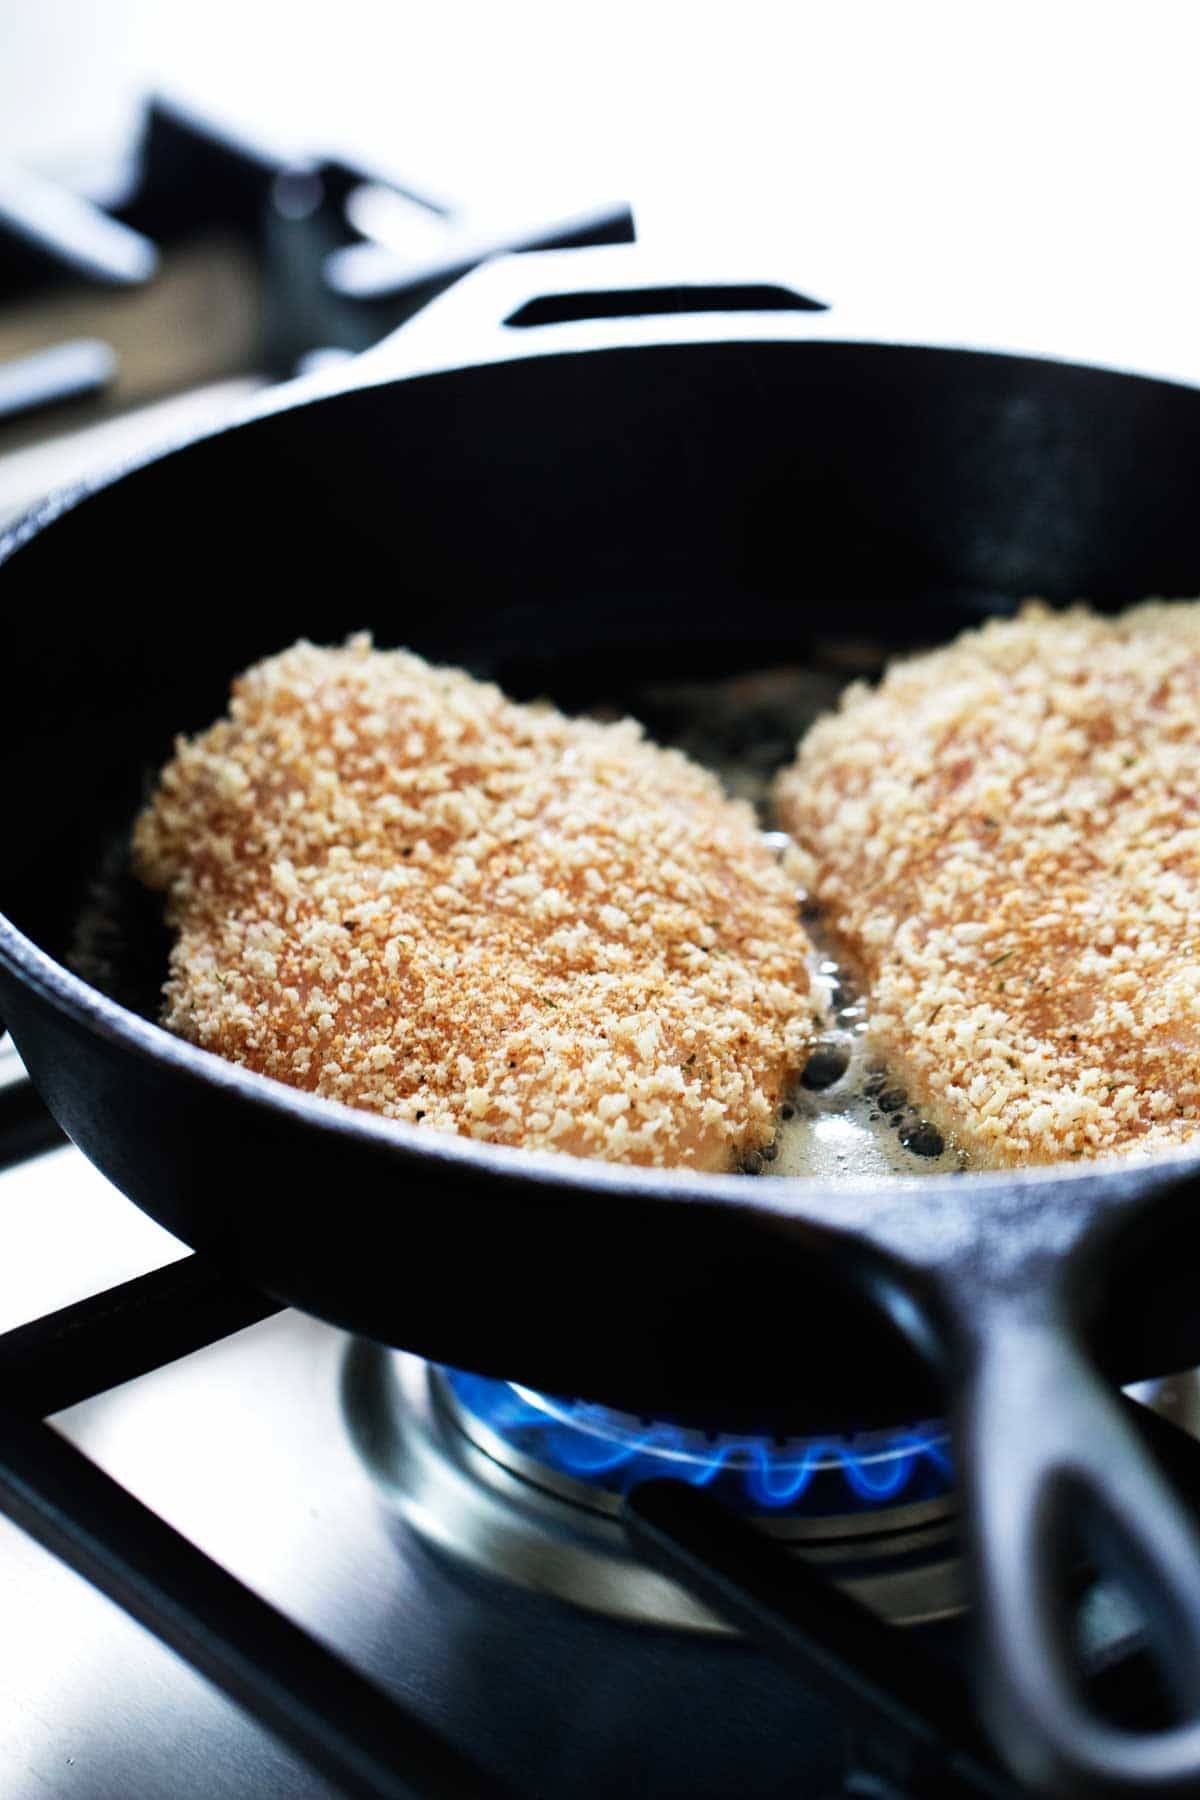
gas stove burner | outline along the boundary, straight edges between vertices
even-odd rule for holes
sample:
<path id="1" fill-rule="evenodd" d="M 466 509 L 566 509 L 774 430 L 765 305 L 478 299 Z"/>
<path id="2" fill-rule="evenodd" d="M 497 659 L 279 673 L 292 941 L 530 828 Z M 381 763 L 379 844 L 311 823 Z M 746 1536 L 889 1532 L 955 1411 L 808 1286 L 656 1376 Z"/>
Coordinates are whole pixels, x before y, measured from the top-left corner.
<path id="1" fill-rule="evenodd" d="M 560 1400 L 517 1385 L 446 1368 L 434 1378 L 444 1385 L 444 1399 L 467 1437 L 503 1464 L 593 1506 L 624 1495 L 643 1480 L 666 1475 L 710 1490 L 739 1513 L 782 1519 L 825 1519 L 948 1496 L 953 1480 L 948 1434 L 942 1422 L 852 1437 L 784 1438 L 708 1433 L 621 1413 L 594 1403 Z"/>
<path id="2" fill-rule="evenodd" d="M 509 1383 L 450 1370 L 363 1341 L 352 1344 L 345 1367 L 344 1405 L 356 1445 L 392 1509 L 430 1546 L 469 1566 L 621 1620 L 717 1633 L 728 1629 L 681 1587 L 648 1569 L 630 1551 L 619 1519 L 623 1496 L 640 1481 L 666 1473 L 709 1489 L 893 1622 L 916 1624 L 960 1612 L 964 1598 L 955 1531 L 951 1469 L 946 1434 L 940 1425 L 852 1437 L 770 1439 L 714 1434 L 636 1418 L 588 1403 L 552 1399 Z"/>

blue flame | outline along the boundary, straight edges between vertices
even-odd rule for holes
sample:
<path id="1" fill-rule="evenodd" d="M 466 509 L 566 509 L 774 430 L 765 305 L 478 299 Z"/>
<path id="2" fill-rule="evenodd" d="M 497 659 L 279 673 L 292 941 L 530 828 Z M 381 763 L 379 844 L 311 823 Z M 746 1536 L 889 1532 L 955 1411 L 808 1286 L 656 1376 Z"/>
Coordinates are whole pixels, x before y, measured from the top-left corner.
<path id="1" fill-rule="evenodd" d="M 819 1517 L 885 1506 L 904 1496 L 905 1502 L 943 1497 L 953 1484 L 953 1471 L 945 1425 L 935 1422 L 901 1430 L 843 1437 L 780 1440 L 758 1436 L 708 1435 L 673 1424 L 635 1420 L 593 1403 L 556 1400 L 509 1383 L 445 1368 L 446 1380 L 463 1409 L 518 1451 L 549 1468 L 610 1492 L 624 1493 L 645 1479 L 668 1474 L 698 1487 L 712 1487 L 742 1511 L 756 1513 L 791 1510 Z"/>

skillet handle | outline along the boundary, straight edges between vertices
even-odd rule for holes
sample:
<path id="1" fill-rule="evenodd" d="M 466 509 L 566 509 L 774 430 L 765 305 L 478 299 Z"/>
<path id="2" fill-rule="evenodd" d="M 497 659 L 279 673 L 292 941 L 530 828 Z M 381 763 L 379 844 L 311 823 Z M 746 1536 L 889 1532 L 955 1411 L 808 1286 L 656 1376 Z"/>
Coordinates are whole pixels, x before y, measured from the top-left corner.
<path id="1" fill-rule="evenodd" d="M 1010 1295 L 993 1300 L 973 1322 L 959 1445 L 983 1635 L 980 1701 L 997 1743 L 1019 1774 L 1038 1790 L 1058 1795 L 1171 1796 L 1200 1793 L 1200 1540 L 1181 1502 L 1144 1448 L 1121 1403 L 1083 1356 L 1058 1308 Z M 1172 1698 L 1177 1722 L 1165 1730 L 1140 1732 L 1115 1726 L 1090 1709 L 1076 1680 L 1066 1590 L 1070 1558 L 1082 1546 L 1097 1571 L 1118 1577 L 1144 1613 L 1149 1645 Z"/>
<path id="2" fill-rule="evenodd" d="M 827 302 L 806 285 L 797 288 L 791 271 L 688 268 L 634 244 L 513 254 L 482 263 L 350 365 L 350 380 L 366 382 L 437 369 L 519 359 L 549 349 L 568 351 L 741 337 L 797 338 L 830 335 Z"/>

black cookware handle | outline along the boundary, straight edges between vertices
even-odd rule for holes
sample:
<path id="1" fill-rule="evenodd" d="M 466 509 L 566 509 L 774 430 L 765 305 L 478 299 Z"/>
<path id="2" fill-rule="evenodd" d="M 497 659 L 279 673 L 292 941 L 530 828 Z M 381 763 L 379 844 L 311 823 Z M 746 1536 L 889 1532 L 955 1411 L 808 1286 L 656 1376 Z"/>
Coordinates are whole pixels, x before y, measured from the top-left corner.
<path id="1" fill-rule="evenodd" d="M 966 1322 L 967 1359 L 958 1445 L 978 1592 L 978 1625 L 981 1633 L 980 1700 L 997 1742 L 1019 1774 L 1041 1791 L 1065 1795 L 1195 1795 L 1200 1792 L 1200 1542 L 1183 1506 L 1139 1439 L 1122 1405 L 1079 1348 L 1056 1301 L 1026 1291 L 988 1296 Z M 1144 1615 L 1149 1645 L 1169 1691 L 1177 1723 L 1158 1731 L 1129 1730 L 1104 1720 L 1087 1703 L 1076 1675 L 1068 1594 L 1070 1570 L 1081 1549 L 1092 1567 L 1118 1579 Z"/>
<path id="2" fill-rule="evenodd" d="M 360 379 L 523 357 L 555 345 L 571 349 L 730 338 L 732 319 L 744 322 L 749 336 L 765 330 L 773 337 L 806 337 L 827 332 L 828 303 L 812 289 L 798 287 L 789 273 L 730 271 L 730 267 L 683 272 L 637 245 L 604 246 L 505 256 L 477 267 L 355 362 Z"/>

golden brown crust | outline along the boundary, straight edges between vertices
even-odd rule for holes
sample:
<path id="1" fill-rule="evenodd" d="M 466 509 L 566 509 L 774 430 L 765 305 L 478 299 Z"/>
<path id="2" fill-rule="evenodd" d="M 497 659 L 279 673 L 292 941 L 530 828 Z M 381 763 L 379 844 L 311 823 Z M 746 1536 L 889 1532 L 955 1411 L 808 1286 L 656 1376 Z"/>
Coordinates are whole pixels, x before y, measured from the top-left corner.
<path id="1" fill-rule="evenodd" d="M 816 724 L 776 788 L 783 821 L 812 860 L 812 884 L 832 933 L 868 992 L 873 1041 L 929 1116 L 982 1162 L 1003 1165 L 1179 1146 L 1200 1130 L 1200 603 L 1156 602 L 1105 619 L 1080 606 L 1056 615 L 1038 604 L 890 669 L 877 689 L 849 690 L 838 713 Z"/>
<path id="2" fill-rule="evenodd" d="M 142 879 L 168 893 L 168 919 L 176 931 L 163 1022 L 200 1045 L 308 1091 L 446 1132 L 633 1163 L 719 1168 L 771 1139 L 782 1086 L 801 1061 L 811 1032 L 807 946 L 791 886 L 760 839 L 749 808 L 725 799 L 716 780 L 679 754 L 647 744 L 635 723 L 603 724 L 509 701 L 494 687 L 360 637 L 335 650 L 301 644 L 252 668 L 235 683 L 229 717 L 177 748 L 135 830 L 135 862 Z"/>

